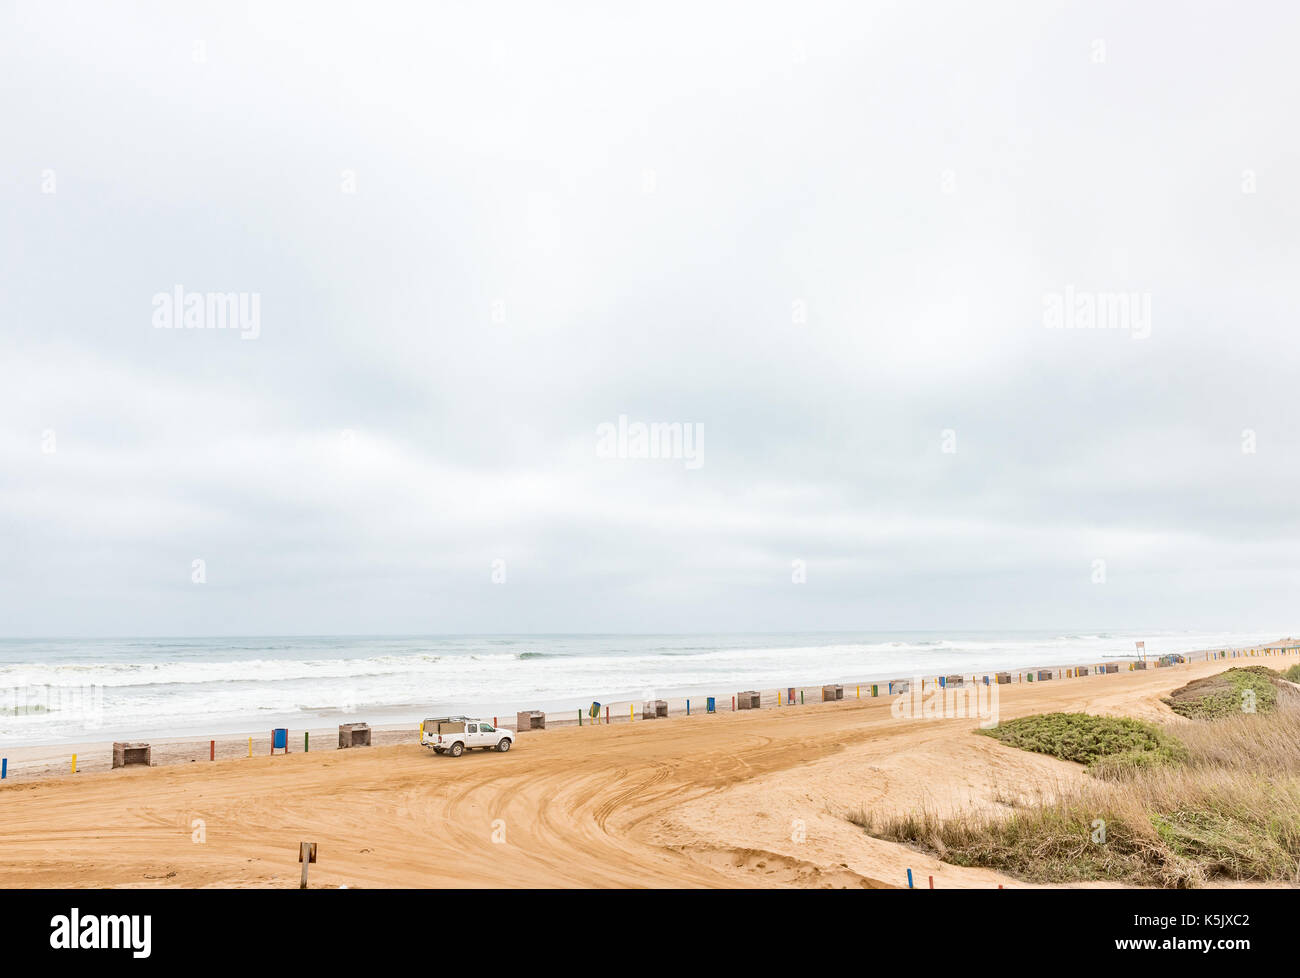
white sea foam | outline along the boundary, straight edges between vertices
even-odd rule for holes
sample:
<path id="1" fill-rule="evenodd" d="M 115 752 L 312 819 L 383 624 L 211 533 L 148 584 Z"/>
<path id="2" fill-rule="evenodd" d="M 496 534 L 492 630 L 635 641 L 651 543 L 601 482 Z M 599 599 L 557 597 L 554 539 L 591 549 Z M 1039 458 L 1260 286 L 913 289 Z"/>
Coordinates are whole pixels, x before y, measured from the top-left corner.
<path id="1" fill-rule="evenodd" d="M 735 690 L 1045 665 L 1088 663 L 1133 652 L 1135 639 L 1145 639 L 1148 653 L 1244 645 L 1278 638 L 1286 631 L 1230 634 L 1176 633 L 1134 635 L 1092 630 L 1076 634 L 1060 632 L 958 635 L 937 633 L 756 635 L 190 639 L 186 640 L 0 640 L 0 742 L 26 744 L 131 735 L 203 735 L 276 725 L 327 724 L 336 715 L 387 722 L 417 720 L 431 710 L 458 709 L 503 715 L 520 708 L 575 709 L 593 700 L 637 699 L 649 692 L 662 696 L 730 696 Z M 82 710 L 67 708 L 69 691 L 96 689 L 97 716 L 90 727 Z"/>

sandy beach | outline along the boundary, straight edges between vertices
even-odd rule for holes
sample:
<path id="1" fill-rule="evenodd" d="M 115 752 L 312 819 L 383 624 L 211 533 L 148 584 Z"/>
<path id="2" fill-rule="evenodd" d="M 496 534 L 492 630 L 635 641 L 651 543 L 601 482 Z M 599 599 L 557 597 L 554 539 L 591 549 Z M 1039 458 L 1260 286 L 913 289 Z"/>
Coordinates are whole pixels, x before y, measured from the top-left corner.
<path id="1" fill-rule="evenodd" d="M 1079 765 L 1017 750 L 976 735 L 974 719 L 896 719 L 887 697 L 855 699 L 851 687 L 843 701 L 577 727 L 522 733 L 509 754 L 474 752 L 456 760 L 420 748 L 411 730 L 380 730 L 371 748 L 334 751 L 335 731 L 316 733 L 320 749 L 267 757 L 267 733 L 249 759 L 247 741 L 227 737 L 211 762 L 204 742 L 154 746 L 171 764 L 109 771 L 100 751 L 75 775 L 38 777 L 30 755 L 0 788 L 0 887 L 296 887 L 298 843 L 318 842 L 320 857 L 310 876 L 313 887 L 530 886 L 723 886 L 886 887 L 905 885 L 909 867 L 922 886 L 933 875 L 935 887 L 1023 886 L 990 871 L 949 866 L 907 848 L 868 837 L 845 816 L 862 809 L 882 814 L 928 805 L 942 811 L 1001 805 L 1008 796 L 1043 796 L 1086 776 Z M 1047 711 L 1080 711 L 1182 723 L 1159 699 L 1187 681 L 1240 664 L 1224 660 L 1000 687 L 1000 719 Z M 1281 669 L 1300 661 L 1292 652 L 1249 661 Z M 49 756 L 50 774 L 65 762 Z"/>

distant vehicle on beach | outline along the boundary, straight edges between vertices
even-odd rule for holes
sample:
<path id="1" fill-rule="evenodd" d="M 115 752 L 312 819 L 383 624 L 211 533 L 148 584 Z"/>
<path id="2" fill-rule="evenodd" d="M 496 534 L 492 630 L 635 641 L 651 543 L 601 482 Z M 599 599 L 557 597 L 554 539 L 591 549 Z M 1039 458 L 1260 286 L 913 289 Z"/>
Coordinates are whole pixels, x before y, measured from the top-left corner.
<path id="1" fill-rule="evenodd" d="M 506 752 L 511 748 L 514 735 L 508 730 L 498 730 L 491 724 L 476 718 L 461 716 L 427 718 L 421 725 L 421 744 L 430 747 L 438 754 L 449 754 L 454 757 L 460 757 L 465 750 L 477 748 Z"/>

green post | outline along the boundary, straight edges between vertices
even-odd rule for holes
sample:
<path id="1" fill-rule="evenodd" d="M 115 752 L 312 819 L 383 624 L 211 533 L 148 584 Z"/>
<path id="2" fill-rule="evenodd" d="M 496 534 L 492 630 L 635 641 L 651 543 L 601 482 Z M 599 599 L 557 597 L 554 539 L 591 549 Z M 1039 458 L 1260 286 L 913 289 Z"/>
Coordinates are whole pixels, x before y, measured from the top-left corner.
<path id="1" fill-rule="evenodd" d="M 309 752 L 309 733 L 305 731 L 304 734 L 304 752 Z"/>
<path id="2" fill-rule="evenodd" d="M 579 726 L 581 727 L 583 725 L 582 714 L 582 710 L 578 709 L 577 713 L 578 713 Z"/>
<path id="3" fill-rule="evenodd" d="M 800 702 L 802 706 L 804 703 L 804 692 L 801 688 L 800 693 Z"/>
<path id="4" fill-rule="evenodd" d="M 877 698 L 878 694 L 878 685 L 873 684 L 872 689 L 872 696 Z"/>

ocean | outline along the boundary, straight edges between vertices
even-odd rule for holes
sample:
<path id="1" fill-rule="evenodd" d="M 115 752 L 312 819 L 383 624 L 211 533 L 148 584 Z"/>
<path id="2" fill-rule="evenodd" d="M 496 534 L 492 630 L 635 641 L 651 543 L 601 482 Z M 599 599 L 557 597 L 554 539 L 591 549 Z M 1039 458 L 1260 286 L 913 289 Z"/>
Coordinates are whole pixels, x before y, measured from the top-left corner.
<path id="1" fill-rule="evenodd" d="M 353 720 L 381 723 L 417 722 L 430 714 L 455 712 L 506 717 L 520 709 L 575 710 L 597 700 L 612 702 L 660 697 L 729 696 L 740 689 L 857 681 L 1058 664 L 1086 664 L 1112 656 L 1132 656 L 1136 640 L 1144 640 L 1148 654 L 1244 646 L 1277 639 L 1284 633 L 1163 632 L 1159 633 L 917 632 L 789 634 L 437 636 L 51 639 L 0 639 L 0 745 L 28 746 L 93 740 L 219 735 L 288 726 L 297 729 Z"/>

